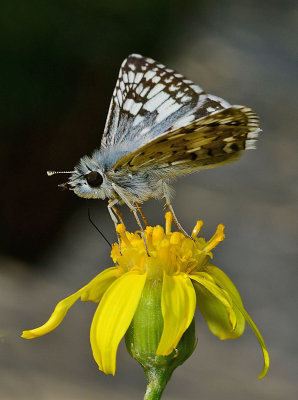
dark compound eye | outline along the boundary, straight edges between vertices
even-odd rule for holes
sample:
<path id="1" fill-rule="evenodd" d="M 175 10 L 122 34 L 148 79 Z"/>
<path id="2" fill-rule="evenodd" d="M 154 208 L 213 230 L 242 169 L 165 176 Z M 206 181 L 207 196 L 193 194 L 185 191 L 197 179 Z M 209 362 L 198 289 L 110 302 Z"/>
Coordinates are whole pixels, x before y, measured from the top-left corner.
<path id="1" fill-rule="evenodd" d="M 103 182 L 103 178 L 101 174 L 96 171 L 91 171 L 93 172 L 88 173 L 85 177 L 89 186 L 94 187 L 99 187 Z"/>

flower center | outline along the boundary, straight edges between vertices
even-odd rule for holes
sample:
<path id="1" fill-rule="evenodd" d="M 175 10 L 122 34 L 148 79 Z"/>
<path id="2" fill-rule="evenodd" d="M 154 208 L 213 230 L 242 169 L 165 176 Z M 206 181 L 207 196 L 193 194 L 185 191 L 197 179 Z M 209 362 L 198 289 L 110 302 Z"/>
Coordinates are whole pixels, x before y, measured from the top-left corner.
<path id="1" fill-rule="evenodd" d="M 202 221 L 197 222 L 192 232 L 192 239 L 185 237 L 181 232 L 171 232 L 172 219 L 172 215 L 169 211 L 165 216 L 166 220 L 166 225 L 165 229 L 158 225 L 154 227 L 148 226 L 145 230 L 145 236 L 150 257 L 147 255 L 144 242 L 139 232 L 133 233 L 128 232 L 123 224 L 117 225 L 117 231 L 121 241 L 121 254 L 118 244 L 114 244 L 112 249 L 111 256 L 114 262 L 125 272 L 132 270 L 137 270 L 141 273 L 148 272 L 148 278 L 157 279 L 162 279 L 164 271 L 169 275 L 174 275 L 182 273 L 188 274 L 201 270 L 212 255 L 211 251 L 218 243 L 224 239 L 224 225 L 219 225 L 216 232 L 207 243 L 205 239 L 196 237 L 203 225 Z"/>

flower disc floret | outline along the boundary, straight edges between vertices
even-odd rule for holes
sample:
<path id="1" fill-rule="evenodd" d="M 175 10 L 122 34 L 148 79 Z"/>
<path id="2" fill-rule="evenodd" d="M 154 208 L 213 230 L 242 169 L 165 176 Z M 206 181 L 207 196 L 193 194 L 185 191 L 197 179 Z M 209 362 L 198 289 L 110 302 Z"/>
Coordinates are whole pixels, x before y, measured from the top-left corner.
<path id="1" fill-rule="evenodd" d="M 147 272 L 149 277 L 158 276 L 162 277 L 164 272 L 170 275 L 175 275 L 183 272 L 188 274 L 191 272 L 198 272 L 207 262 L 212 255 L 210 250 L 226 237 L 223 232 L 224 228 L 223 225 L 219 225 L 215 234 L 208 242 L 204 239 L 195 237 L 199 232 L 199 228 L 203 225 L 202 221 L 198 221 L 192 233 L 193 241 L 179 232 L 171 232 L 171 225 L 172 217 L 170 213 L 166 213 L 166 230 L 161 226 L 147 227 L 145 231 L 145 235 L 149 256 L 148 256 L 143 239 L 139 232 L 133 233 L 127 232 L 123 224 L 117 225 L 117 232 L 121 241 L 121 252 L 117 243 L 112 246 L 111 256 L 114 262 L 126 271 L 139 269 L 141 273 Z"/>

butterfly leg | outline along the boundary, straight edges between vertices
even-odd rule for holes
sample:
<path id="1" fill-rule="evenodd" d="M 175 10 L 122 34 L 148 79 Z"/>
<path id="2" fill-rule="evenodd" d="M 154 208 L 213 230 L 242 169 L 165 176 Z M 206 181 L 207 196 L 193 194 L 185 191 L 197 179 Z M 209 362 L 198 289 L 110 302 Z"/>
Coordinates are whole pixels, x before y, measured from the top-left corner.
<path id="1" fill-rule="evenodd" d="M 187 237 L 193 240 L 191 236 L 185 231 L 181 225 L 178 220 L 171 204 L 170 195 L 170 191 L 168 186 L 164 181 L 163 183 L 163 192 L 164 198 L 166 202 L 166 206 L 172 214 L 174 222 L 177 227 L 182 234 Z"/>
<path id="2" fill-rule="evenodd" d="M 142 237 L 144 241 L 146 252 L 148 256 L 150 256 L 148 250 L 147 244 L 146 242 L 144 230 L 137 213 L 137 209 L 127 198 L 125 194 L 117 185 L 113 184 L 112 185 L 112 186 L 114 190 L 133 213 L 137 223 L 141 231 Z"/>
<path id="3" fill-rule="evenodd" d="M 139 203 L 137 202 L 135 202 L 137 208 L 146 226 L 148 226 L 148 222 L 146 216 L 144 214 L 142 209 L 141 208 Z"/>
<path id="4" fill-rule="evenodd" d="M 122 219 L 121 216 L 119 217 L 117 208 L 114 205 L 118 203 L 118 199 L 112 199 L 114 200 L 110 200 L 107 207 L 111 218 L 114 223 L 117 236 L 120 253 L 121 255 L 121 239 L 119 234 L 117 231 L 117 226 L 119 221 L 117 220 L 116 215 L 117 215 L 121 223 L 122 223 Z"/>
<path id="5" fill-rule="evenodd" d="M 136 220 L 141 230 L 142 237 L 144 241 L 145 246 L 147 255 L 150 256 L 147 245 L 145 237 L 145 235 L 143 227 L 141 224 L 139 217 L 137 213 L 137 209 L 132 205 L 127 204 L 130 209 L 133 213 Z"/>
<path id="6" fill-rule="evenodd" d="M 119 209 L 118 209 L 114 206 L 112 206 L 112 209 L 114 213 L 118 218 L 121 224 L 125 226 L 124 222 L 122 218 L 122 215 Z"/>

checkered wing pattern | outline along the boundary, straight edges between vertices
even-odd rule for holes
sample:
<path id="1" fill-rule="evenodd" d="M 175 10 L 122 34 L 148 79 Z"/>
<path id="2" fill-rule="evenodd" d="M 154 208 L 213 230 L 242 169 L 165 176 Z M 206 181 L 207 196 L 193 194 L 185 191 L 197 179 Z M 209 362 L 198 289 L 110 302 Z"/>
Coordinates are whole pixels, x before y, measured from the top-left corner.
<path id="1" fill-rule="evenodd" d="M 133 53 L 124 61 L 120 69 L 118 78 L 111 102 L 106 124 L 101 144 L 102 150 L 117 145 L 125 145 L 131 148 L 136 144 L 135 148 L 151 141 L 169 131 L 173 131 L 190 124 L 194 121 L 215 111 L 230 107 L 228 103 L 218 97 L 206 94 L 201 88 L 185 78 L 180 74 L 153 60 Z"/>
<path id="2" fill-rule="evenodd" d="M 209 168 L 228 163 L 237 159 L 243 150 L 253 148 L 260 129 L 258 127 L 258 118 L 252 110 L 243 106 L 232 106 L 226 109 L 216 111 L 189 124 L 173 130 L 161 136 L 119 159 L 114 168 L 116 170 L 124 168 L 134 171 L 145 169 L 157 168 L 161 174 L 163 170 L 170 176 L 178 175 L 204 168 Z"/>

